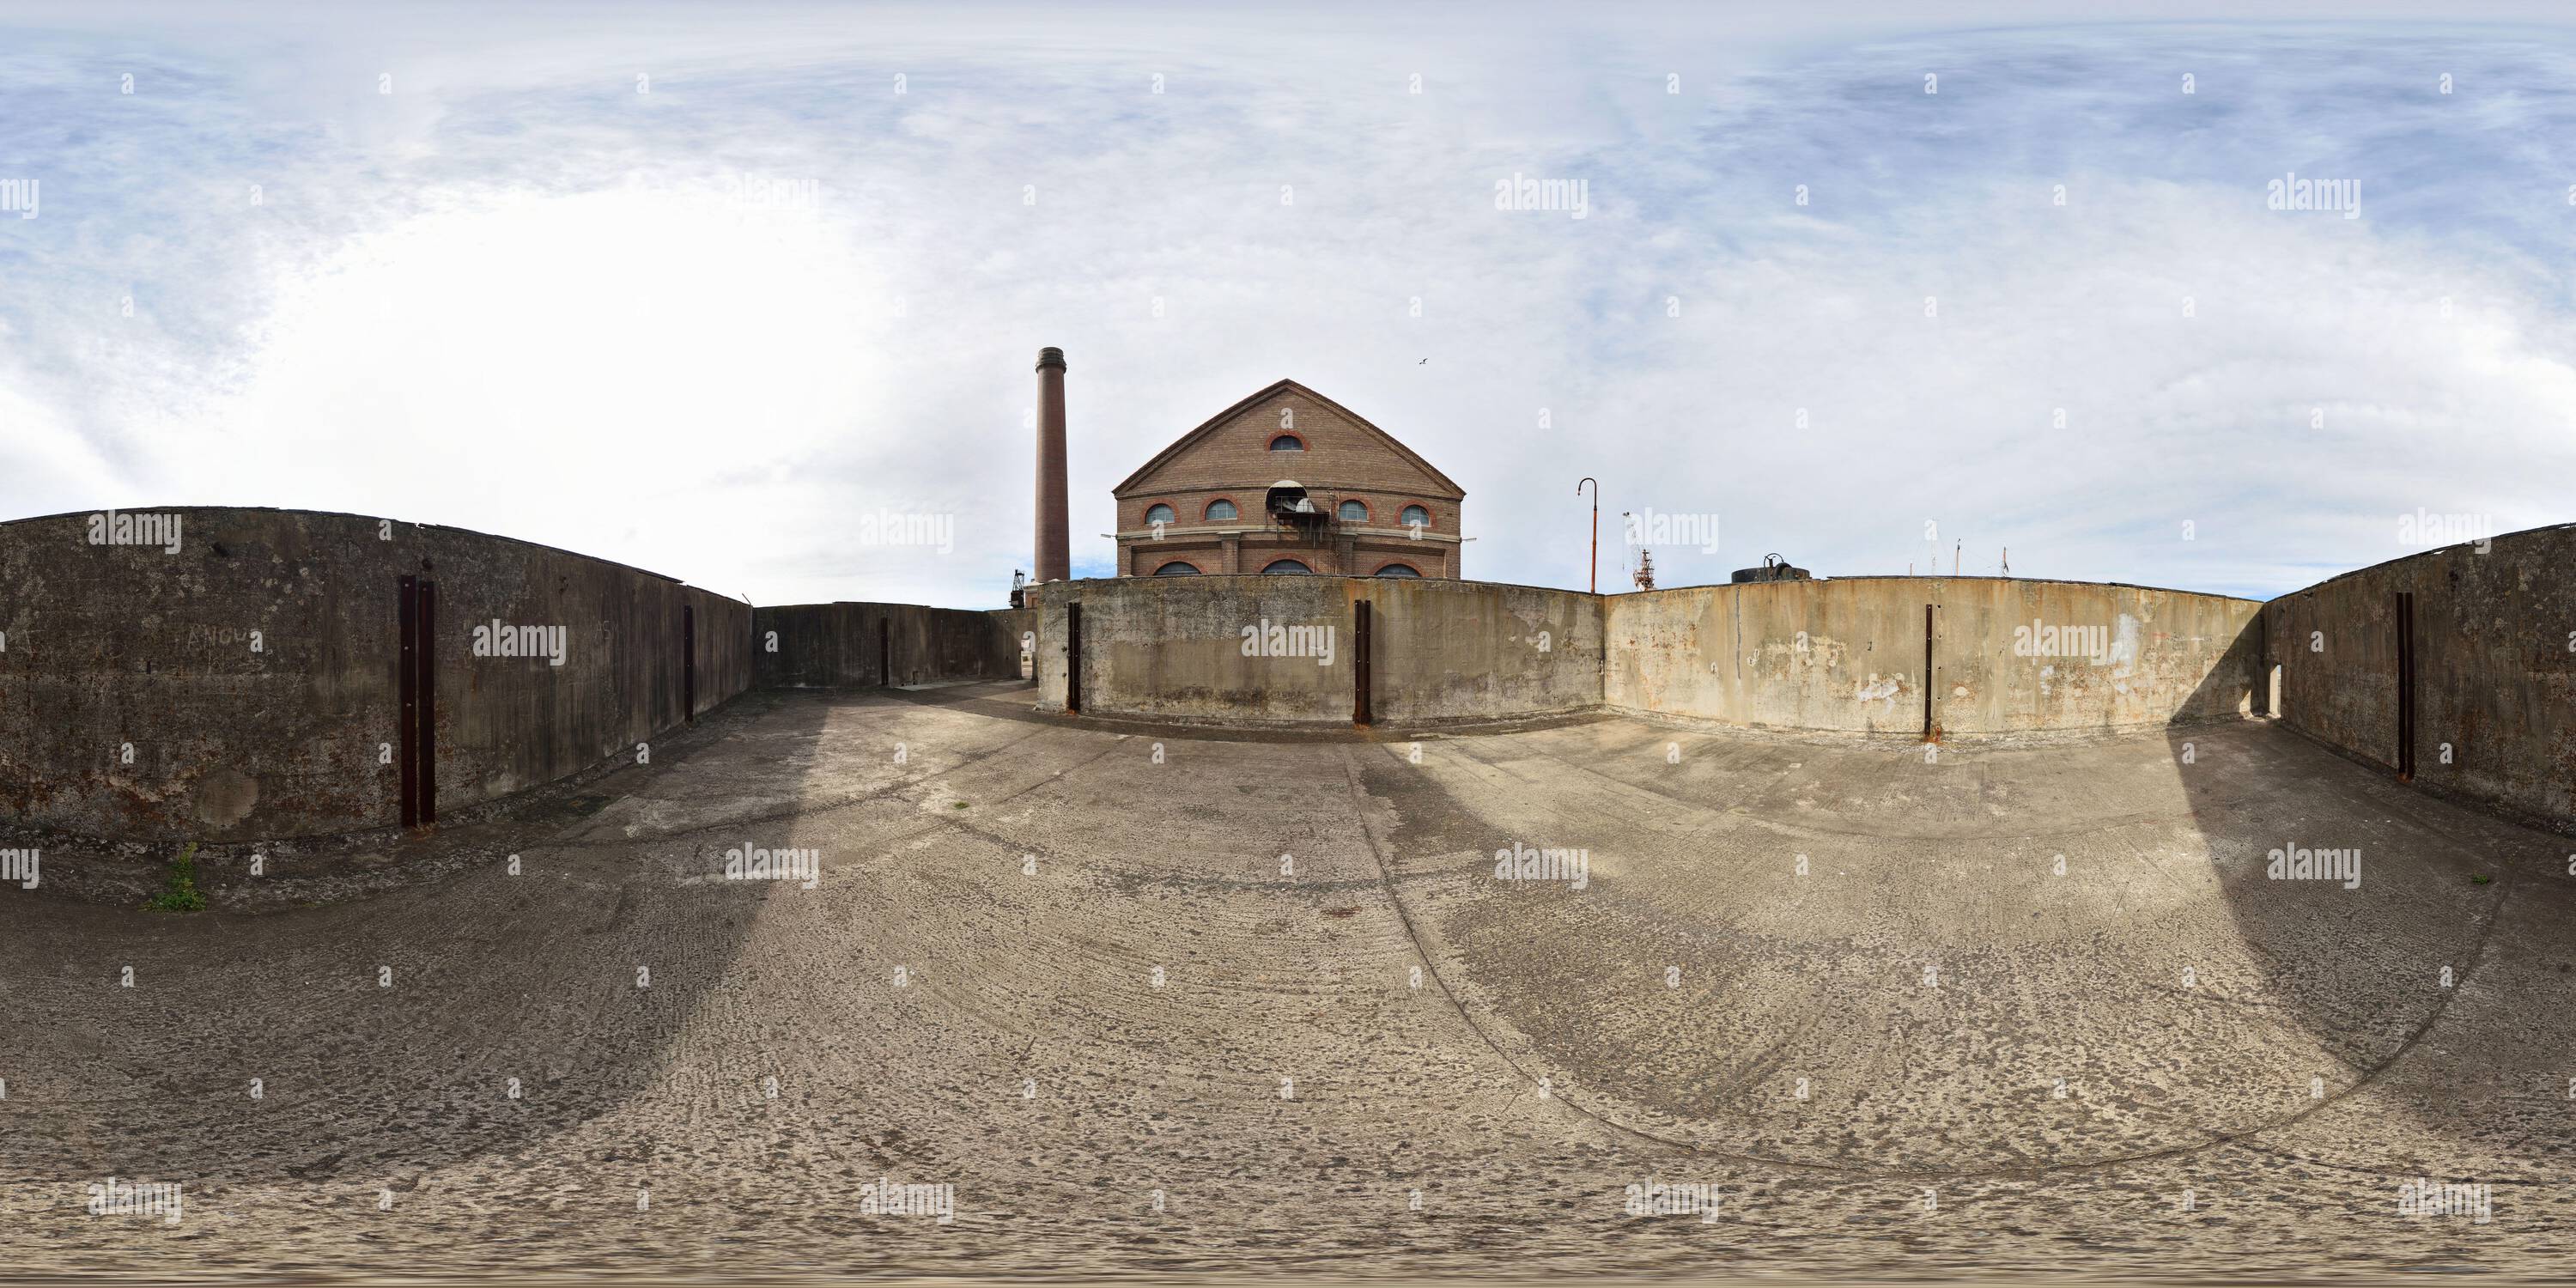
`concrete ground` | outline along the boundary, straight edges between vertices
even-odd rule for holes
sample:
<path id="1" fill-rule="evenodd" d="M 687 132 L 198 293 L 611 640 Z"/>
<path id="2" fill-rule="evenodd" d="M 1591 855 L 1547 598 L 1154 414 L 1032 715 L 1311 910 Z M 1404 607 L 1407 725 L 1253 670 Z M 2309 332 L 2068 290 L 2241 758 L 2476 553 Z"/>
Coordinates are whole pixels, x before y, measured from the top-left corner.
<path id="1" fill-rule="evenodd" d="M 2441 1267 L 2563 1276 L 2576 1238 L 2576 844 L 2422 796 L 2263 722 L 2095 741 L 1940 748 L 1665 726 L 1625 717 L 1416 741 L 1241 740 L 1103 729 L 1032 713 L 1022 684 L 891 694 L 752 693 L 632 767 L 507 817 L 355 854 L 297 849 L 254 879 L 240 855 L 208 858 L 211 913 L 138 912 L 113 859 L 51 856 L 39 889 L 0 888 L 0 1271 L 552 1271 L 1417 1275 L 2362 1275 Z M 84 1211 L 108 1177 L 183 1186 L 180 1219 Z M 817 850 L 817 883 L 724 879 L 728 849 Z M 2359 850 L 2358 883 L 2266 878 L 2269 850 Z M 952 1218 L 870 1212 L 879 1182 L 952 1187 Z M 1631 1215 L 1627 1186 L 1709 1186 L 1716 1212 Z M 2469 1186 L 2461 1214 L 2401 1212 L 2418 1179 Z"/>

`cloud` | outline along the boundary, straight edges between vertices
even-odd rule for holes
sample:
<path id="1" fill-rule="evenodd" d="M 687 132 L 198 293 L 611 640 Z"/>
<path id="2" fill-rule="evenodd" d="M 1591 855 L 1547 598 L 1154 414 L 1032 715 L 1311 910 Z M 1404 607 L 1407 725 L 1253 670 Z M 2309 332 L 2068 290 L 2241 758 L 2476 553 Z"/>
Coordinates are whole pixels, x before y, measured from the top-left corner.
<path id="1" fill-rule="evenodd" d="M 1665 582 L 1717 579 L 1775 549 L 1824 574 L 1895 572 L 1933 557 L 1926 519 L 1984 570 L 2010 545 L 2016 572 L 2270 594 L 2397 553 L 2395 517 L 2421 507 L 2517 526 L 2564 519 L 2572 379 L 2564 201 L 2571 54 L 2562 33 L 2188 26 L 1894 33 L 1890 15 L 1824 28 L 1773 15 L 1766 43 L 1734 46 L 1687 13 L 1563 33 L 1538 20 L 1472 37 L 1391 18 L 1337 41 L 1256 15 L 1031 15 L 1018 40 L 969 40 L 938 15 L 896 10 L 864 30 L 765 9 L 728 23 L 656 8 L 605 36 L 548 11 L 481 24 L 336 20 L 307 36 L 209 26 L 135 55 L 144 92 L 118 95 L 98 36 L 17 42 L 0 114 L 45 122 L 0 167 L 48 175 L 43 219 L 0 222 L 0 322 L 20 344 L 0 379 L 0 416 L 44 429 L 0 442 L 15 513 L 168 502 L 306 505 L 483 528 L 635 563 L 765 603 L 860 597 L 987 606 L 1027 562 L 1034 349 L 1068 349 L 1077 566 L 1105 567 L 1111 484 L 1206 416 L 1282 375 L 1304 380 L 1398 435 L 1466 486 L 1471 575 L 1580 586 L 1588 509 L 1574 478 L 1602 478 L 1613 552 L 1622 508 L 1719 515 L 1720 551 L 1658 550 Z M 2265 209 L 2262 184 L 2289 171 L 2360 181 L 2361 218 Z M 1494 183 L 1515 174 L 1586 181 L 1588 214 L 1494 209 Z M 871 515 L 952 519 L 949 552 L 868 541 Z"/>

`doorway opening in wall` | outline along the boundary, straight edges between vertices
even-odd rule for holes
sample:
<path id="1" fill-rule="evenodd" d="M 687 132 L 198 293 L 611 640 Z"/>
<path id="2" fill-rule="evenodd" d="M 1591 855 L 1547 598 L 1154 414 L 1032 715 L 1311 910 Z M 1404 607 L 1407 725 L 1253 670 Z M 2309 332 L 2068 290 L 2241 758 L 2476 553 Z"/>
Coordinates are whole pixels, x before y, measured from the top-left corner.
<path id="1" fill-rule="evenodd" d="M 2271 718 L 2277 720 L 2282 716 L 2282 696 L 2283 668 L 2282 664 L 2276 663 L 2269 668 L 2266 713 Z"/>

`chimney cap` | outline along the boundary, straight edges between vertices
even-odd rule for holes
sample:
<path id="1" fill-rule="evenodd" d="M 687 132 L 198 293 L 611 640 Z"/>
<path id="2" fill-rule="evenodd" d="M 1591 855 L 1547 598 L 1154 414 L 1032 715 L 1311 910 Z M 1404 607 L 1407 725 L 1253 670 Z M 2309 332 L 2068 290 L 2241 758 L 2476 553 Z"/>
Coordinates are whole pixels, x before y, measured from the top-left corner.
<path id="1" fill-rule="evenodd" d="M 1052 367 L 1065 370 L 1066 364 L 1062 348 L 1049 346 L 1040 349 L 1036 366 L 1038 370 Z"/>

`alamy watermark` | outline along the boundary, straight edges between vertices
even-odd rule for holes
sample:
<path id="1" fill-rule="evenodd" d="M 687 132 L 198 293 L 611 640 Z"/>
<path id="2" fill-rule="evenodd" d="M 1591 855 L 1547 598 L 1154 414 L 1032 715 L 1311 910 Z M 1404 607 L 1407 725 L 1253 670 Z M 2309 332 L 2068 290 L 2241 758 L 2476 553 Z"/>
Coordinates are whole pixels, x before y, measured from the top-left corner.
<path id="1" fill-rule="evenodd" d="M 727 173 L 722 180 L 724 200 L 730 206 L 781 209 L 819 210 L 825 202 L 825 192 L 819 179 L 808 178 L 786 178 L 762 174 Z"/>
<path id="2" fill-rule="evenodd" d="M 1718 550 L 1719 520 L 1715 513 L 1688 513 L 1676 514 L 1656 511 L 1650 507 L 1624 515 L 1624 541 L 1629 546 L 1680 545 L 1696 545 L 1700 553 L 1713 554 Z"/>
<path id="3" fill-rule="evenodd" d="M 1703 1225 L 1717 1221 L 1722 1197 L 1717 1186 L 1707 1183 L 1673 1183 L 1648 1182 L 1625 1186 L 1622 1209 L 1625 1215 L 1632 1217 L 1698 1214 Z"/>
<path id="4" fill-rule="evenodd" d="M 16 212 L 21 219 L 32 219 L 38 216 L 40 194 L 39 190 L 40 180 L 28 178 L 0 179 L 0 212 Z"/>
<path id="5" fill-rule="evenodd" d="M 2272 880 L 2313 880 L 2340 881 L 2346 890 L 2357 889 L 2361 883 L 2362 852 L 2359 848 L 2313 849 L 2286 844 L 2269 852 L 2265 876 Z"/>
<path id="6" fill-rule="evenodd" d="M 2136 636 L 2134 621 L 2124 619 L 2119 630 L 2105 625 L 2058 625 L 2035 618 L 2027 625 L 2015 625 L 2013 654 L 2020 657 L 2080 659 L 2096 667 L 2135 660 Z"/>
<path id="7" fill-rule="evenodd" d="M 2492 1195 L 2489 1183 L 2461 1183 L 2439 1182 L 2426 1177 L 2403 1182 L 2399 1187 L 2398 1212 L 2401 1216 L 2468 1216 L 2473 1224 L 2484 1225 L 2492 1220 Z"/>
<path id="8" fill-rule="evenodd" d="M 1265 617 L 1256 624 L 1241 627 L 1241 656 L 1269 658 L 1313 658 L 1321 668 L 1333 665 L 1336 654 L 1336 628 L 1329 624 L 1275 624 Z"/>
<path id="9" fill-rule="evenodd" d="M 0 883 L 17 882 L 23 890 L 31 890 L 39 887 L 41 854 L 38 848 L 0 848 Z"/>
<path id="10" fill-rule="evenodd" d="M 2414 513 L 2398 515 L 2397 531 L 2400 543 L 2428 548 L 2468 543 L 2474 543 L 2477 554 L 2491 553 L 2496 526 L 2491 516 L 2481 514 L 2431 513 L 2419 507 Z"/>
<path id="11" fill-rule="evenodd" d="M 1495 851 L 1494 877 L 1499 880 L 1564 882 L 1570 890 L 1587 890 L 1589 882 L 1589 861 L 1588 848 L 1532 847 L 1516 841 L 1512 846 Z"/>
<path id="12" fill-rule="evenodd" d="M 941 1226 L 953 1224 L 955 1211 L 954 1186 L 950 1183 L 929 1183 L 897 1184 L 882 1176 L 877 1181 L 861 1184 L 861 1215 L 931 1217 Z"/>
<path id="13" fill-rule="evenodd" d="M 124 1182 L 113 1176 L 102 1183 L 91 1183 L 86 1187 L 88 1192 L 87 1213 L 93 1216 L 161 1216 L 167 1225 L 179 1225 L 183 1214 L 182 1184 L 175 1182 Z"/>
<path id="14" fill-rule="evenodd" d="M 509 625 L 494 617 L 488 624 L 477 624 L 472 629 L 472 654 L 477 657 L 529 658 L 544 657 L 552 667 L 566 664 L 569 628 L 561 625 Z"/>
<path id="15" fill-rule="evenodd" d="M 755 847 L 746 841 L 742 846 L 726 851 L 723 875 L 726 880 L 795 880 L 801 882 L 801 888 L 811 890 L 818 886 L 820 869 L 819 850 L 790 848 L 774 850 Z"/>
<path id="16" fill-rule="evenodd" d="M 89 545 L 128 546 L 160 546 L 166 554 L 178 554 L 182 545 L 183 516 L 176 513 L 133 514 L 110 510 L 88 515 L 87 540 Z"/>
<path id="17" fill-rule="evenodd" d="M 946 555 L 954 551 L 955 515 L 946 513 L 903 513 L 881 510 L 860 516 L 858 540 L 861 545 L 867 547 L 934 547 L 939 554 Z"/>
<path id="18" fill-rule="evenodd" d="M 2293 171 L 2286 173 L 2284 178 L 2270 180 L 2267 185 L 2267 208 L 2277 211 L 2311 211 L 2340 212 L 2345 219 L 2356 219 L 2359 212 L 2359 180 L 2301 178 Z"/>
<path id="19" fill-rule="evenodd" d="M 1572 219 L 1581 220 L 1588 218 L 1588 179 L 1536 179 L 1516 172 L 1510 179 L 1496 179 L 1494 186 L 1494 207 L 1501 211 L 1567 211 Z"/>

